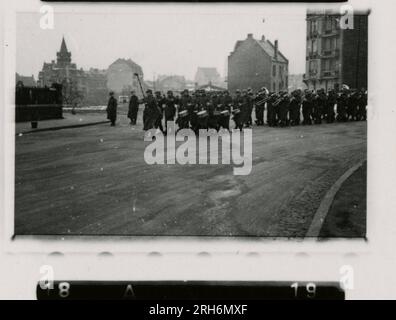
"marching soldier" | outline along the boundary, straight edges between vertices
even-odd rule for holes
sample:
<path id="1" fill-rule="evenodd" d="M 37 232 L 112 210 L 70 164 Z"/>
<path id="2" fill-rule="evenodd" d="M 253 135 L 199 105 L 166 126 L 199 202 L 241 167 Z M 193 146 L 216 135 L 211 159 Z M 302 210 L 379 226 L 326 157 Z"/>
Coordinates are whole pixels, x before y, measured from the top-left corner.
<path id="1" fill-rule="evenodd" d="M 264 125 L 264 113 L 266 98 L 267 98 L 265 88 L 262 88 L 258 93 L 258 94 L 254 100 L 255 104 L 255 108 L 256 124 L 259 126 Z"/>
<path id="2" fill-rule="evenodd" d="M 219 130 L 219 125 L 218 123 L 220 114 L 221 104 L 221 92 L 217 93 L 215 91 L 209 100 L 208 112 L 209 116 L 208 121 L 208 127 L 214 129 Z"/>
<path id="3" fill-rule="evenodd" d="M 276 112 L 274 104 L 277 98 L 277 97 L 276 93 L 272 92 L 270 95 L 268 100 L 267 101 L 267 124 L 271 127 L 276 126 Z"/>
<path id="4" fill-rule="evenodd" d="M 348 120 L 347 117 L 348 96 L 346 89 L 343 89 L 340 95 L 337 100 L 337 121 L 340 122 L 345 122 Z"/>
<path id="5" fill-rule="evenodd" d="M 189 94 L 188 90 L 184 90 L 178 104 L 178 116 L 176 122 L 178 126 L 178 131 L 182 129 L 186 129 L 189 128 L 189 124 L 190 116 L 189 112 L 191 111 L 192 99 L 190 95 Z"/>
<path id="6" fill-rule="evenodd" d="M 165 122 L 165 135 L 167 132 L 167 125 L 168 121 L 174 121 L 174 119 L 176 112 L 176 106 L 177 100 L 174 96 L 172 91 L 169 91 L 167 92 L 167 96 L 164 100 L 165 106 L 164 110 Z"/>
<path id="7" fill-rule="evenodd" d="M 329 123 L 333 123 L 335 119 L 335 116 L 334 107 L 337 101 L 337 95 L 335 91 L 334 90 L 330 90 L 328 93 L 327 99 L 326 102 L 326 122 Z"/>
<path id="8" fill-rule="evenodd" d="M 279 111 L 279 123 L 281 127 L 287 126 L 288 124 L 288 114 L 290 99 L 287 93 L 288 92 L 281 92 L 280 96 L 280 100 L 278 105 Z"/>
<path id="9" fill-rule="evenodd" d="M 150 89 L 146 91 L 147 96 L 144 100 L 145 105 L 144 112 L 144 123 L 143 130 L 148 130 L 154 128 L 158 128 L 159 123 L 158 119 L 162 117 L 162 113 L 158 106 L 157 102 L 155 98 L 152 93 L 152 89 L 151 91 Z"/>
<path id="10" fill-rule="evenodd" d="M 313 110 L 314 123 L 317 124 L 321 124 L 322 122 L 322 116 L 324 112 L 326 104 L 326 100 L 327 98 L 324 89 L 320 89 L 315 97 L 314 101 Z"/>
<path id="11" fill-rule="evenodd" d="M 164 114 L 164 108 L 165 100 L 160 91 L 156 91 L 155 94 L 155 98 L 157 102 L 158 107 L 160 112 L 156 121 L 155 127 L 160 129 L 163 133 L 164 132 L 163 128 L 162 121 Z"/>
<path id="12" fill-rule="evenodd" d="M 311 116 L 312 112 L 312 94 L 310 91 L 306 90 L 305 92 L 305 96 L 302 105 L 303 123 L 305 125 L 310 125 L 312 124 L 312 120 Z"/>
<path id="13" fill-rule="evenodd" d="M 198 98 L 198 107 L 196 115 L 197 119 L 197 123 L 196 127 L 194 131 L 198 134 L 200 129 L 208 130 L 209 108 L 211 103 L 210 102 L 209 98 L 206 94 L 204 90 L 202 90 Z"/>
<path id="14" fill-rule="evenodd" d="M 235 129 L 240 129 L 238 130 L 242 131 L 243 125 L 242 108 L 244 100 L 243 96 L 241 94 L 240 90 L 236 90 L 236 95 L 233 101 L 233 109 L 232 111 L 233 115 L 233 119 L 235 123 Z"/>
<path id="15" fill-rule="evenodd" d="M 358 120 L 366 120 L 367 99 L 367 92 L 366 92 L 362 89 L 358 98 Z"/>
<path id="16" fill-rule="evenodd" d="M 252 115 L 254 104 L 255 97 L 254 96 L 253 90 L 250 88 L 248 88 L 247 93 L 247 114 L 246 127 L 250 127 L 252 124 Z"/>
<path id="17" fill-rule="evenodd" d="M 130 120 L 130 124 L 132 125 L 136 125 L 137 117 L 139 106 L 139 100 L 135 93 L 135 91 L 131 91 L 131 95 L 130 97 L 128 111 L 128 115 L 127 115 Z"/>
<path id="18" fill-rule="evenodd" d="M 221 99 L 221 104 L 219 120 L 218 119 L 219 128 L 222 127 L 227 130 L 230 131 L 229 125 L 231 110 L 232 102 L 232 98 L 229 93 L 229 91 L 224 91 L 222 96 Z"/>
<path id="19" fill-rule="evenodd" d="M 114 97 L 114 92 L 110 92 L 109 95 L 110 96 L 108 101 L 107 110 L 106 108 L 107 114 L 107 119 L 109 119 L 111 123 L 111 126 L 115 126 L 115 124 L 117 116 L 117 101 Z"/>
<path id="20" fill-rule="evenodd" d="M 296 90 L 292 92 L 289 107 L 289 111 L 290 123 L 292 126 L 299 125 L 300 123 L 300 119 L 301 99 L 301 92 L 300 90 Z"/>

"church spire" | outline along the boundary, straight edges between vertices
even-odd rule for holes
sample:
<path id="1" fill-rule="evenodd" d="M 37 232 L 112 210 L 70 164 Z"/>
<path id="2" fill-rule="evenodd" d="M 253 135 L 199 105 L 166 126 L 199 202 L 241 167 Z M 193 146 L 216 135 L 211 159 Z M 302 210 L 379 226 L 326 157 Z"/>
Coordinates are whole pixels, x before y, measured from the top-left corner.
<path id="1" fill-rule="evenodd" d="M 62 40 L 60 50 L 61 51 L 57 52 L 57 64 L 60 66 L 65 66 L 71 63 L 71 52 L 68 51 L 64 37 L 62 37 Z"/>
<path id="2" fill-rule="evenodd" d="M 64 37 L 63 35 L 62 40 L 60 51 L 61 53 L 65 53 L 68 52 Z"/>

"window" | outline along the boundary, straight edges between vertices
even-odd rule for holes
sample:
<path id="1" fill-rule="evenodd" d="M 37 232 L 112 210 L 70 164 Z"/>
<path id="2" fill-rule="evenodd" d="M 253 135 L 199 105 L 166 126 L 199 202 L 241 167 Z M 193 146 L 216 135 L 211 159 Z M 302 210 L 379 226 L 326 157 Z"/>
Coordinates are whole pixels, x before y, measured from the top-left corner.
<path id="1" fill-rule="evenodd" d="M 311 45 L 312 51 L 312 53 L 315 54 L 317 53 L 317 41 L 318 40 L 314 39 L 312 41 L 312 47 Z"/>
<path id="2" fill-rule="evenodd" d="M 272 74 L 275 78 L 276 74 L 276 65 L 273 65 L 273 72 L 272 73 L 274 74 Z"/>

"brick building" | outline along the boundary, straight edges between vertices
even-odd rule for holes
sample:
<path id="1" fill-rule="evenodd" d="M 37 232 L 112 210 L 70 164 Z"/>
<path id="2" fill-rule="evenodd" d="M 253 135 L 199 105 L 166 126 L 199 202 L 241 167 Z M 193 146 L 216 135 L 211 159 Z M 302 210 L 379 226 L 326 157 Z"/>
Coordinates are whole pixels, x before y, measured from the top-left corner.
<path id="1" fill-rule="evenodd" d="M 273 43 L 263 37 L 259 40 L 254 39 L 252 34 L 248 34 L 246 39 L 237 41 L 233 50 L 228 57 L 228 90 L 233 92 L 237 89 L 245 89 L 249 87 L 256 91 L 263 87 L 267 87 L 268 90 L 277 92 L 287 90 L 288 86 L 288 59 L 280 52 L 277 40 Z"/>
<path id="2" fill-rule="evenodd" d="M 353 14 L 353 29 L 344 29 L 340 28 L 340 15 L 330 12 L 308 12 L 306 17 L 307 25 L 306 68 L 306 72 L 304 76 L 304 81 L 308 88 L 312 90 L 323 88 L 327 91 L 345 84 L 353 88 L 367 88 L 367 68 L 368 62 L 367 58 L 368 44 L 368 13 Z"/>

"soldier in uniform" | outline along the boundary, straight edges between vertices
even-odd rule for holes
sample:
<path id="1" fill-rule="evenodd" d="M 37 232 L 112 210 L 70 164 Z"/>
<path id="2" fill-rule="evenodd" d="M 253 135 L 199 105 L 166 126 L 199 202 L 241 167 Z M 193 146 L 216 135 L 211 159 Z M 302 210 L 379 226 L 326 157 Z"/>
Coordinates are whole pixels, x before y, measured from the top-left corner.
<path id="1" fill-rule="evenodd" d="M 337 100 L 337 121 L 340 122 L 345 122 L 348 120 L 347 116 L 348 96 L 347 89 L 343 89 L 340 95 Z"/>
<path id="2" fill-rule="evenodd" d="M 219 128 L 222 127 L 227 130 L 230 131 L 229 124 L 230 119 L 232 102 L 232 98 L 229 93 L 229 91 L 224 91 L 222 96 L 221 99 L 221 107 L 220 109 L 221 113 L 218 120 Z M 228 113 L 226 112 L 224 111 L 228 111 Z"/>
<path id="3" fill-rule="evenodd" d="M 253 91 L 251 88 L 248 88 L 247 93 L 247 116 L 246 127 L 248 127 L 252 126 L 253 123 L 252 118 L 252 114 L 254 106 L 254 102 L 255 98 Z"/>
<path id="4" fill-rule="evenodd" d="M 152 89 L 151 91 L 150 89 L 146 91 L 147 96 L 144 100 L 145 105 L 144 112 L 144 123 L 143 130 L 148 130 L 154 128 L 158 128 L 159 123 L 158 118 L 162 117 L 162 113 L 158 106 L 157 102 L 155 98 L 152 93 Z"/>
<path id="5" fill-rule="evenodd" d="M 329 123 L 333 123 L 335 119 L 335 116 L 334 107 L 336 103 L 337 99 L 337 95 L 335 91 L 334 90 L 330 90 L 328 93 L 326 103 L 326 122 Z"/>
<path id="6" fill-rule="evenodd" d="M 277 96 L 275 92 L 271 92 L 267 101 L 267 124 L 271 127 L 276 126 L 276 113 L 274 104 L 275 100 L 276 102 Z"/>
<path id="7" fill-rule="evenodd" d="M 293 126 L 301 124 L 300 123 L 300 119 L 301 99 L 301 92 L 300 90 L 296 90 L 292 92 L 289 107 L 290 124 Z"/>
<path id="8" fill-rule="evenodd" d="M 109 119 L 111 123 L 111 126 L 115 126 L 115 124 L 117 116 L 117 101 L 114 97 L 114 92 L 110 92 L 109 95 L 110 96 L 108 101 L 107 110 L 106 108 L 107 114 L 107 119 Z"/>
<path id="9" fill-rule="evenodd" d="M 358 118 L 358 93 L 357 91 L 353 91 L 350 95 L 350 96 L 348 100 L 348 108 L 347 106 L 348 119 L 356 121 Z"/>
<path id="10" fill-rule="evenodd" d="M 254 100 L 255 105 L 255 109 L 256 123 L 258 126 L 264 125 L 264 113 L 266 98 L 266 93 L 265 88 L 262 88 L 258 93 Z"/>
<path id="11" fill-rule="evenodd" d="M 315 96 L 313 110 L 314 123 L 317 124 L 321 124 L 322 122 L 322 116 L 324 112 L 326 104 L 326 100 L 327 98 L 324 89 L 320 89 L 319 91 L 318 89 L 318 94 Z"/>
<path id="12" fill-rule="evenodd" d="M 221 92 L 214 92 L 210 98 L 209 99 L 208 114 L 209 112 L 208 124 L 208 128 L 216 129 L 218 132 L 219 128 L 219 123 L 218 125 L 220 112 L 221 104 Z"/>
<path id="13" fill-rule="evenodd" d="M 191 111 L 192 99 L 190 95 L 189 94 L 188 90 L 184 90 L 178 104 L 178 116 L 176 122 L 178 126 L 178 131 L 182 129 L 186 129 L 189 128 L 189 123 L 190 117 L 189 112 Z"/>
<path id="14" fill-rule="evenodd" d="M 165 126 L 165 135 L 167 132 L 167 122 L 170 121 L 174 121 L 175 113 L 176 115 L 176 106 L 177 100 L 174 96 L 172 91 L 168 91 L 167 93 L 167 97 L 164 100 L 165 108 L 164 106 Z"/>
<path id="15" fill-rule="evenodd" d="M 279 111 L 279 124 L 282 128 L 283 127 L 288 125 L 288 113 L 290 101 L 290 99 L 287 93 L 287 92 L 282 91 L 280 95 L 280 101 L 278 105 Z"/>
<path id="16" fill-rule="evenodd" d="M 209 117 L 208 116 L 210 104 L 210 102 L 209 98 L 204 90 L 202 90 L 197 100 L 198 100 L 198 106 L 196 115 L 197 119 L 197 124 L 194 131 L 198 134 L 200 129 L 208 130 L 208 121 Z M 206 115 L 204 116 L 200 116 L 199 113 L 205 111 L 206 111 Z"/>
<path id="17" fill-rule="evenodd" d="M 367 92 L 364 91 L 364 89 L 362 89 L 358 97 L 358 120 L 366 120 L 367 98 Z"/>
<path id="18" fill-rule="evenodd" d="M 308 90 L 305 91 L 305 96 L 302 103 L 303 125 L 311 125 L 312 123 L 312 117 L 311 119 L 312 111 L 312 93 Z"/>
<path id="19" fill-rule="evenodd" d="M 132 125 L 136 125 L 137 117 L 139 106 L 139 100 L 135 93 L 135 91 L 131 91 L 131 94 L 129 102 L 128 111 L 128 115 L 127 115 L 130 120 L 130 124 Z"/>
<path id="20" fill-rule="evenodd" d="M 233 119 L 235 123 L 235 129 L 240 129 L 238 130 L 242 131 L 243 125 L 242 109 L 244 100 L 243 96 L 241 94 L 240 90 L 236 90 L 236 95 L 233 101 Z"/>
<path id="21" fill-rule="evenodd" d="M 162 121 L 164 114 L 164 108 L 165 100 L 160 91 L 156 91 L 155 94 L 155 98 L 157 102 L 158 107 L 160 111 L 160 115 L 158 115 L 158 117 L 156 121 L 155 127 L 160 129 L 163 133 L 164 132 L 163 128 Z"/>

